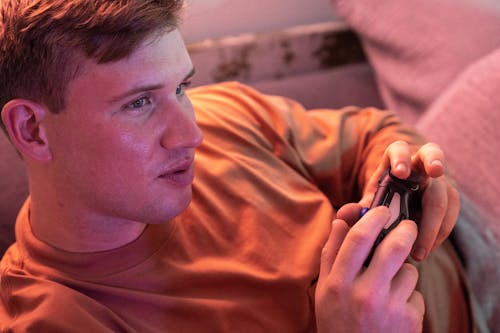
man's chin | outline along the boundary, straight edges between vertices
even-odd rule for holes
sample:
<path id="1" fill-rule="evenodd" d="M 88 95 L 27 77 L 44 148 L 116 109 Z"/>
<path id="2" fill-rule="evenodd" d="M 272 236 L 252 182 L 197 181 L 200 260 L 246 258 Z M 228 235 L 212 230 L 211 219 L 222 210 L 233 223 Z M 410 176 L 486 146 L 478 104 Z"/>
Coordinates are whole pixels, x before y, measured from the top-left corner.
<path id="1" fill-rule="evenodd" d="M 189 189 L 189 193 L 183 196 L 178 198 L 175 203 L 170 203 L 168 209 L 165 210 L 165 207 L 162 207 L 160 214 L 149 214 L 148 218 L 144 219 L 148 221 L 147 224 L 161 224 L 166 223 L 174 219 L 178 216 L 182 214 L 189 206 L 192 200 L 192 192 L 190 187 Z"/>

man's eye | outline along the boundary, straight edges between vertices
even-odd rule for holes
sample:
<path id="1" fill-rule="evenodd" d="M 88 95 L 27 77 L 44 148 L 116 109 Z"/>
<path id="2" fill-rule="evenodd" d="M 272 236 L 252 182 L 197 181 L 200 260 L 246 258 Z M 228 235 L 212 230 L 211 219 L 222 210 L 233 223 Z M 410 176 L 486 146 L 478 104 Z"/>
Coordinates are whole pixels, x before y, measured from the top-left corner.
<path id="1" fill-rule="evenodd" d="M 183 96 L 185 94 L 185 90 L 190 86 L 191 82 L 192 81 L 188 81 L 181 83 L 176 89 L 176 95 L 179 96 Z"/>
<path id="2" fill-rule="evenodd" d="M 122 110 L 132 114 L 142 114 L 147 113 L 154 109 L 154 105 L 153 101 L 150 96 L 144 96 L 134 100 L 129 103 L 124 105 L 122 108 Z"/>
<path id="3" fill-rule="evenodd" d="M 132 109 L 137 109 L 142 108 L 147 105 L 151 104 L 151 102 L 149 98 L 147 97 L 142 97 L 129 104 L 129 107 Z"/>

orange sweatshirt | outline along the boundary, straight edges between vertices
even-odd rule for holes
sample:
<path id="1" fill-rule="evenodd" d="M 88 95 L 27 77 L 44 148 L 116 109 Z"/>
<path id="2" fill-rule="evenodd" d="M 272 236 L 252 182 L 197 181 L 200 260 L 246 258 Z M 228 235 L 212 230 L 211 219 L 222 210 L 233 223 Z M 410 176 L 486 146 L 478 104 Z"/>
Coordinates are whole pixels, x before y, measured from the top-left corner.
<path id="1" fill-rule="evenodd" d="M 111 251 L 83 254 L 65 252 L 38 240 L 32 233 L 29 222 L 29 198 L 19 214 L 16 227 L 17 242 L 7 252 L 0 264 L 0 332 L 315 332 L 314 289 L 319 270 L 320 251 L 327 238 L 337 208 L 345 203 L 358 200 L 365 181 L 378 162 L 385 147 L 396 139 L 414 141 L 419 140 L 390 113 L 370 109 L 316 110 L 307 112 L 298 104 L 285 98 L 265 96 L 236 82 L 193 89 L 190 94 L 205 139 L 196 156 L 196 177 L 193 186 L 193 201 L 185 213 L 162 225 L 149 225 L 140 237 L 128 245 Z"/>

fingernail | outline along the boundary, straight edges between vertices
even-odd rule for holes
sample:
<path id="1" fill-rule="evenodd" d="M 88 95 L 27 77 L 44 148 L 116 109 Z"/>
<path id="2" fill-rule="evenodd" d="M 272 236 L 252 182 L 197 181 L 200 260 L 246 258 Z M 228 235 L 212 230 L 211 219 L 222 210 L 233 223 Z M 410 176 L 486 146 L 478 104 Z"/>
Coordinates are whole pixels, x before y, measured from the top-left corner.
<path id="1" fill-rule="evenodd" d="M 406 173 L 407 171 L 407 167 L 405 163 L 400 163 L 396 165 L 396 170 L 397 170 L 402 173 Z"/>
<path id="2" fill-rule="evenodd" d="M 427 254 L 427 250 L 423 247 L 418 247 L 413 251 L 413 255 L 412 255 L 415 260 L 420 261 L 424 260 Z"/>
<path id="3" fill-rule="evenodd" d="M 438 160 L 433 160 L 431 163 L 431 165 L 436 166 L 443 167 L 443 165 L 442 161 Z"/>

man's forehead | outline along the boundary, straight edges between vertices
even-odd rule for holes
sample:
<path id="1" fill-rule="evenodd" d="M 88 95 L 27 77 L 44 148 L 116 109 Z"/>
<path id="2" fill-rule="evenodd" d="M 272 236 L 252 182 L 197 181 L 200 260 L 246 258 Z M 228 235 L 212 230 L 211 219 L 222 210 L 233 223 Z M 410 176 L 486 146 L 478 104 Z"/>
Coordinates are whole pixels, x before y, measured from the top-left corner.
<path id="1" fill-rule="evenodd" d="M 130 90 L 134 90 L 153 85 L 175 85 L 194 74 L 194 68 L 180 33 L 176 29 L 161 34 L 157 34 L 147 39 L 131 54 L 126 58 L 111 62 L 100 64 L 90 58 L 80 62 L 79 74 L 74 81 L 80 81 L 93 82 L 97 89 L 104 89 L 110 94 L 109 99 L 115 99 Z"/>

